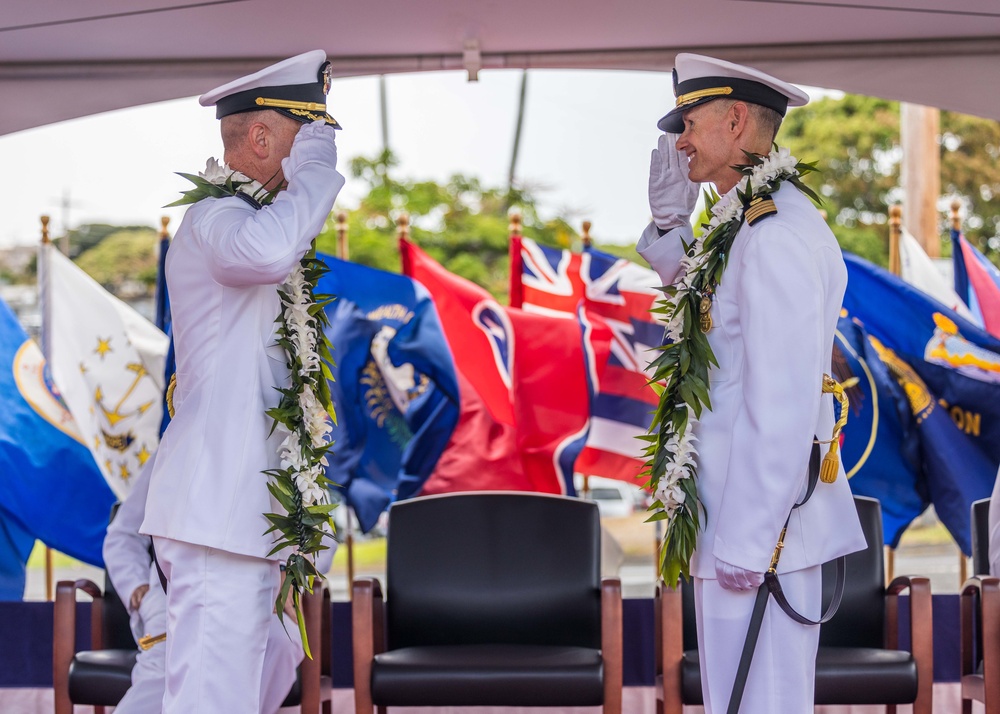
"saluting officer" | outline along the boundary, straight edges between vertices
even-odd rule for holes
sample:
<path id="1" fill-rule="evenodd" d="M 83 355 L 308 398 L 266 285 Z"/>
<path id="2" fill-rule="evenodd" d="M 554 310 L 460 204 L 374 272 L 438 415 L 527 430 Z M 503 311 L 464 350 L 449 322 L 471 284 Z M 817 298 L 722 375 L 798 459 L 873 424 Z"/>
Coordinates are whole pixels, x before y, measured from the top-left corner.
<path id="1" fill-rule="evenodd" d="M 702 325 L 719 365 L 709 370 L 711 406 L 696 425 L 699 496 L 705 510 L 691 566 L 695 594 L 703 696 L 707 713 L 726 712 L 755 596 L 792 506 L 804 496 L 813 440 L 830 437 L 835 419 L 831 396 L 820 396 L 824 373 L 830 374 L 834 335 L 848 276 L 837 242 L 810 199 L 786 180 L 772 196 L 773 204 L 747 210 Z M 754 69 L 699 55 L 678 54 L 674 72 L 676 107 L 657 123 L 664 133 L 652 155 L 648 194 L 653 218 L 636 247 L 668 286 L 682 276 L 684 248 L 693 239 L 690 221 L 701 183 L 710 181 L 722 196 L 720 207 L 737 200 L 736 188 L 743 175 L 734 167 L 749 164 L 745 151 L 767 156 L 788 106 L 804 105 L 809 99 L 800 89 Z M 819 483 L 812 497 L 791 516 L 777 573 L 791 605 L 808 618 L 817 619 L 821 605 L 821 563 L 866 547 L 843 467 L 834 483 Z M 796 714 L 812 711 L 818 627 L 798 624 L 772 603 L 767 609 L 743 700 L 742 712 Z"/>
<path id="2" fill-rule="evenodd" d="M 284 350 L 275 343 L 276 319 L 281 311 L 277 289 L 304 256 L 325 221 L 345 180 L 337 170 L 336 123 L 325 109 L 330 77 L 324 52 L 317 50 L 288 59 L 206 93 L 199 102 L 217 109 L 228 168 L 260 183 L 265 191 L 284 188 L 268 206 L 245 194 L 202 199 L 189 208 L 172 242 L 166 268 L 177 362 L 174 416 L 158 448 L 142 532 L 153 537 L 155 554 L 168 580 L 165 714 L 259 713 L 262 706 L 262 668 L 279 579 L 279 554 L 269 555 L 274 543 L 265 514 L 281 508 L 270 497 L 264 470 L 280 468 L 278 434 L 271 435 L 271 420 L 266 414 L 290 383 Z"/>

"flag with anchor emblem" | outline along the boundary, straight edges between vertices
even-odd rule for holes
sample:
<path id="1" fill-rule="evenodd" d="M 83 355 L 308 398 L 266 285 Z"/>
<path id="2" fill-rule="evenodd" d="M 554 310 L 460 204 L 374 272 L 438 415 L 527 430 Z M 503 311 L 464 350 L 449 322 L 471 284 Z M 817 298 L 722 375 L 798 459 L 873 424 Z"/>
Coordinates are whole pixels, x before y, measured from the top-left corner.
<path id="1" fill-rule="evenodd" d="M 46 314 L 50 317 L 45 328 L 50 336 L 50 363 L 53 376 L 101 472 L 119 500 L 127 497 L 133 480 L 157 447 L 162 413 L 163 374 L 168 338 L 151 323 L 106 290 L 50 245 L 44 245 L 42 258 L 47 261 L 49 280 Z"/>

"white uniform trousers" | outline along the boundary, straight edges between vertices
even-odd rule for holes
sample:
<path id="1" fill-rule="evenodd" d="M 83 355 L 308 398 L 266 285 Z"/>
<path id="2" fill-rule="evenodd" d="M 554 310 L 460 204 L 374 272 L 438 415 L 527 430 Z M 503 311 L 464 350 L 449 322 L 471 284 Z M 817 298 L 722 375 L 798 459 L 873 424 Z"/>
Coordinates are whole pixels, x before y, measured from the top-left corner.
<path id="1" fill-rule="evenodd" d="M 131 677 L 131 687 L 114 710 L 116 714 L 157 714 L 161 711 L 164 692 L 165 645 L 161 643 L 153 646 L 148 650 L 140 650 Z M 132 629 L 136 642 L 145 635 L 158 635 L 166 631 L 166 598 L 153 567 L 150 576 L 149 589 L 140 603 L 137 616 L 133 617 Z"/>
<path id="2" fill-rule="evenodd" d="M 769 598 L 741 704 L 740 714 L 806 714 L 814 711 L 815 663 L 820 627 L 802 625 L 789 618 L 773 600 Z M 701 680 L 706 714 L 726 714 L 757 590 L 734 592 L 722 588 L 716 580 L 694 578 L 694 585 Z M 790 606 L 806 617 L 817 620 L 822 606 L 822 574 L 821 565 L 778 576 Z"/>
<path id="3" fill-rule="evenodd" d="M 301 662 L 304 655 L 299 632 L 293 616 L 285 618 L 285 627 L 272 614 L 270 622 L 263 672 L 261 710 L 265 714 L 276 714 L 296 678 L 296 668 Z M 132 685 L 115 710 L 115 714 L 160 714 L 163 704 L 165 681 L 165 662 L 166 644 L 160 643 L 145 651 L 140 650 L 132 675 Z M 166 598 L 154 569 L 149 590 L 140 604 L 139 617 L 133 630 L 136 640 L 146 634 L 155 635 L 166 632 Z"/>
<path id="4" fill-rule="evenodd" d="M 154 546 L 158 561 L 169 581 L 167 606 L 166 678 L 162 714 L 259 714 L 262 710 L 262 698 L 264 659 L 280 574 L 277 562 L 154 536 Z"/>

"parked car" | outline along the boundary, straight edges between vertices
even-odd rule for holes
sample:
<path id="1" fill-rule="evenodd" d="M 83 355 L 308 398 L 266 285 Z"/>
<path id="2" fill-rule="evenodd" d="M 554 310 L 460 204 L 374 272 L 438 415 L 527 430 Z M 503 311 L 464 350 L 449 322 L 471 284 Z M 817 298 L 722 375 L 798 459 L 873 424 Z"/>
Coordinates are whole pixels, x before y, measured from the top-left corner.
<path id="1" fill-rule="evenodd" d="M 594 476 L 590 476 L 587 480 L 588 490 L 584 493 L 584 477 L 577 473 L 574 477 L 574 483 L 578 496 L 595 501 L 602 517 L 613 518 L 625 517 L 633 513 L 637 507 L 643 507 L 644 501 L 644 492 L 637 486 L 623 481 Z"/>

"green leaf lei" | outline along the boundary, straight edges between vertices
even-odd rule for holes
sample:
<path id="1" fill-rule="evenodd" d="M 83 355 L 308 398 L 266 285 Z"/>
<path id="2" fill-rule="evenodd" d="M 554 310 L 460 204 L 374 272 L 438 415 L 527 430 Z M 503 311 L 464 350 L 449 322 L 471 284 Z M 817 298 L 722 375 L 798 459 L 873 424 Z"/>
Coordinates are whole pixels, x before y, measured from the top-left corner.
<path id="1" fill-rule="evenodd" d="M 660 552 L 659 570 L 666 584 L 673 588 L 681 575 L 690 579 L 690 563 L 705 509 L 698 496 L 694 427 L 705 408 L 711 410 L 709 370 L 719 365 L 701 325 L 726 269 L 731 248 L 744 220 L 744 210 L 752 201 L 772 195 L 784 181 L 788 181 L 818 204 L 820 199 L 799 178 L 817 169 L 814 164 L 800 163 L 785 149 L 776 147 L 768 156 L 745 152 L 749 164 L 732 167 L 744 176 L 735 188 L 735 195 L 723 201 L 713 189 L 705 193 L 711 218 L 703 227 L 703 235 L 684 247 L 686 256 L 681 260 L 682 274 L 672 285 L 661 288 L 665 295 L 653 310 L 666 326 L 666 339 L 651 364 L 651 383 L 660 397 L 648 434 L 639 437 L 646 441 L 644 473 L 654 497 L 647 522 L 666 521 Z"/>
<path id="2" fill-rule="evenodd" d="M 329 547 L 323 543 L 324 537 L 332 537 L 334 530 L 328 488 L 334 484 L 325 477 L 326 455 L 333 443 L 327 439 L 331 428 L 328 419 L 336 420 L 330 389 L 332 354 L 325 330 L 329 323 L 324 309 L 335 297 L 315 292 L 315 286 L 329 268 L 317 256 L 315 239 L 309 250 L 278 290 L 282 309 L 275 321 L 279 323 L 276 343 L 284 349 L 290 376 L 290 387 L 279 389 L 281 397 L 278 405 L 265 413 L 273 420 L 271 432 L 285 435 L 279 450 L 281 467 L 264 471 L 269 478 L 267 489 L 287 513 L 264 513 L 271 525 L 265 533 L 276 533 L 276 542 L 269 555 L 290 548 L 284 567 L 285 576 L 275 606 L 279 620 L 283 619 L 284 605 L 291 596 L 305 653 L 311 658 L 301 605 L 301 591 L 311 592 L 316 578 L 323 578 L 314 565 L 314 554 Z M 244 194 L 261 206 L 272 203 L 279 190 L 266 191 L 260 183 L 210 158 L 203 173 L 196 175 L 179 173 L 196 185 L 170 206 L 193 204 L 204 199 Z"/>

